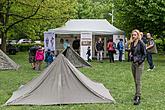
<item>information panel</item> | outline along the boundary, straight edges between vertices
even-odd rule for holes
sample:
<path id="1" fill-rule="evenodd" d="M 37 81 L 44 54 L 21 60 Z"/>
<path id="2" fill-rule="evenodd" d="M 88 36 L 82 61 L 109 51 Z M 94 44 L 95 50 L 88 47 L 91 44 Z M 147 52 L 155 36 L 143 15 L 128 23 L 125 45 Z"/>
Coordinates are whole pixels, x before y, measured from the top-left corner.
<path id="1" fill-rule="evenodd" d="M 80 44 L 80 56 L 85 60 L 87 60 L 87 54 L 88 48 L 90 48 L 90 52 L 91 54 L 90 59 L 92 59 L 92 33 L 90 32 L 83 32 L 81 33 Z"/>
<path id="2" fill-rule="evenodd" d="M 51 32 L 44 32 L 44 47 L 46 52 L 49 48 L 51 51 L 55 51 L 55 33 Z"/>

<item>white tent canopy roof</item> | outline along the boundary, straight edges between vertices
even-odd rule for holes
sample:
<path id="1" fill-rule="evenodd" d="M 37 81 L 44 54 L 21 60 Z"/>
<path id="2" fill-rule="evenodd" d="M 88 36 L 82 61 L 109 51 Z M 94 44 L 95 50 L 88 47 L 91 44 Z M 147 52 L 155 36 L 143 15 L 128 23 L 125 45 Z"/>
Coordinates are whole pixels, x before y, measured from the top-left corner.
<path id="1" fill-rule="evenodd" d="M 110 24 L 106 19 L 72 19 L 68 21 L 65 24 L 65 26 L 59 28 L 53 29 L 49 29 L 50 32 L 55 32 L 57 34 L 81 34 L 81 32 L 92 32 L 92 34 L 106 34 L 110 35 L 115 34 L 124 34 L 124 31 L 122 31 L 119 29 Z"/>

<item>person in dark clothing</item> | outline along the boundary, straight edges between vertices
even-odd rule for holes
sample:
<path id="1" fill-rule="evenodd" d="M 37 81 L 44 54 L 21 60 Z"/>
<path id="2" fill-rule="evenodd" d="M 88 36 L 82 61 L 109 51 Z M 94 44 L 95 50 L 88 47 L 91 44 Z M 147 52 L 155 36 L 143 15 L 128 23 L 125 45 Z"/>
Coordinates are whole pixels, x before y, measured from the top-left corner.
<path id="1" fill-rule="evenodd" d="M 47 67 L 53 62 L 53 58 L 54 56 L 53 51 L 52 53 L 50 49 L 49 48 L 47 52 L 46 50 L 45 59 L 46 64 L 47 63 L 46 67 Z"/>
<path id="2" fill-rule="evenodd" d="M 143 44 L 147 44 L 147 38 L 145 34 L 144 35 L 142 31 L 141 34 L 141 40 L 145 43 Z"/>
<path id="3" fill-rule="evenodd" d="M 148 40 L 146 50 L 147 48 L 147 60 L 149 65 L 149 69 L 146 71 L 152 71 L 155 67 L 153 63 L 152 54 L 149 50 L 149 49 L 154 48 L 155 43 L 153 38 L 152 38 L 150 33 L 147 33 L 147 38 Z"/>
<path id="4" fill-rule="evenodd" d="M 120 40 L 117 45 L 117 48 L 119 52 L 119 61 L 122 62 L 123 49 L 124 49 L 123 39 L 120 39 Z"/>
<path id="5" fill-rule="evenodd" d="M 96 43 L 95 50 L 96 48 L 97 56 L 97 60 L 101 62 L 102 62 L 103 57 L 102 53 L 103 54 L 104 49 L 103 45 L 104 47 L 104 43 L 103 43 L 101 38 L 99 38 L 99 39 Z"/>
<path id="6" fill-rule="evenodd" d="M 78 40 L 77 37 L 75 37 L 75 39 L 72 44 L 73 49 L 79 54 L 80 42 L 79 38 Z"/>
<path id="7" fill-rule="evenodd" d="M 115 42 L 114 44 L 113 39 L 110 39 L 107 45 L 107 48 L 109 56 L 110 63 L 113 62 L 114 64 L 114 53 L 116 53 L 115 46 Z"/>
<path id="8" fill-rule="evenodd" d="M 9 43 L 7 46 L 7 50 L 9 53 L 9 55 L 15 55 L 17 50 L 16 51 L 16 47 L 13 45 Z"/>
<path id="9" fill-rule="evenodd" d="M 86 56 L 87 54 L 87 58 L 88 62 L 91 62 L 90 55 L 91 57 L 91 51 L 90 46 L 88 46 Z"/>
<path id="10" fill-rule="evenodd" d="M 29 63 L 31 63 L 32 69 L 35 69 L 35 65 L 36 61 L 35 59 L 36 51 L 38 50 L 38 46 L 34 46 L 30 48 L 29 51 Z"/>
<path id="11" fill-rule="evenodd" d="M 141 78 L 142 72 L 144 68 L 144 63 L 143 63 L 145 59 L 147 53 L 146 52 L 146 47 L 144 43 L 139 39 L 141 39 L 139 30 L 134 30 L 132 31 L 131 42 L 132 40 L 131 46 L 131 50 L 130 55 L 132 62 L 132 72 L 135 84 L 135 90 L 136 90 L 134 98 L 134 105 L 138 105 L 140 104 L 141 96 Z"/>

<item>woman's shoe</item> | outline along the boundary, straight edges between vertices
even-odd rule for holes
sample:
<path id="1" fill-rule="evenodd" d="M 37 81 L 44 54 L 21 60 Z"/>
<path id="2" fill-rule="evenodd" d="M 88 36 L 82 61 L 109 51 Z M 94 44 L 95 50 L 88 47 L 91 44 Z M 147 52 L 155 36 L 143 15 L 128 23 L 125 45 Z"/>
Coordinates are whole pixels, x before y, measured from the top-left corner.
<path id="1" fill-rule="evenodd" d="M 141 100 L 140 96 L 135 96 L 134 105 L 139 105 L 140 104 L 140 100 Z"/>

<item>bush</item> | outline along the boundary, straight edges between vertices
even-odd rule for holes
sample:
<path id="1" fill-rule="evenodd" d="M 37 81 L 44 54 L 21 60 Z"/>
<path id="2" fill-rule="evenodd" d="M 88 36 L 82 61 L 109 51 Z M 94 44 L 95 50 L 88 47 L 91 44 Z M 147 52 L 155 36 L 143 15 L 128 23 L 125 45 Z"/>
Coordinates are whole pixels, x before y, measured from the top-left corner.
<path id="1" fill-rule="evenodd" d="M 16 44 L 16 47 L 18 47 L 19 51 L 28 51 L 30 47 L 37 45 L 44 46 L 44 44 L 40 44 L 30 43 L 32 44 L 28 43 L 30 44 Z"/>
<path id="2" fill-rule="evenodd" d="M 157 49 L 159 53 L 164 53 L 165 51 L 165 44 L 157 43 L 156 42 Z"/>
<path id="3" fill-rule="evenodd" d="M 156 39 L 155 42 L 159 53 L 163 53 L 165 50 L 165 45 L 161 39 Z"/>

